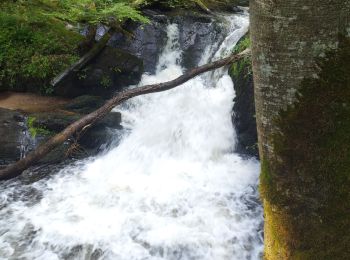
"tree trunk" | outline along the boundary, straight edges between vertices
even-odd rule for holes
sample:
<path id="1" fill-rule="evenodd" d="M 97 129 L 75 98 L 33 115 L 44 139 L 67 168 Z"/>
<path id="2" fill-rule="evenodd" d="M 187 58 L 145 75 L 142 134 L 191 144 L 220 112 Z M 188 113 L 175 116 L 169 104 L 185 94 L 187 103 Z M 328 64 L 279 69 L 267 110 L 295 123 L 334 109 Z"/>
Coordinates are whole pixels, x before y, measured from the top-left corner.
<path id="1" fill-rule="evenodd" d="M 327 48 L 336 48 L 339 40 L 339 34 L 350 34 L 349 16 L 350 12 L 350 0 L 295 0 L 291 1 L 285 0 L 251 0 L 250 6 L 251 16 L 251 31 L 253 66 L 255 89 L 256 114 L 259 140 L 259 149 L 264 171 L 268 168 L 273 170 L 280 159 L 275 153 L 273 137 L 279 130 L 275 120 L 278 116 L 279 112 L 295 102 L 295 95 L 304 77 L 311 77 L 317 75 L 317 69 L 315 65 L 315 58 L 321 57 Z M 308 230 L 307 226 L 311 227 L 312 217 L 301 219 L 302 213 L 288 211 L 288 207 L 299 206 L 274 203 L 266 194 L 262 193 L 265 215 L 265 259 L 321 259 L 311 254 L 315 253 L 315 244 L 310 243 L 304 244 L 300 241 L 312 241 L 318 234 L 314 234 L 312 230 Z M 276 181 L 286 178 L 286 174 L 298 174 L 294 172 L 290 173 L 286 164 L 284 170 L 274 173 L 275 179 L 271 179 L 266 183 L 261 183 L 261 191 L 270 188 L 265 186 L 276 186 L 276 196 L 286 196 L 290 191 L 282 189 L 276 185 Z M 332 252 L 331 243 L 322 240 L 325 251 Z M 323 232 L 327 227 L 320 224 L 316 228 Z M 297 186 L 301 184 L 291 182 L 290 185 Z M 299 235 L 292 230 L 300 230 Z M 347 200 L 339 203 L 349 203 Z"/>
<path id="2" fill-rule="evenodd" d="M 131 98 L 136 96 L 169 90 L 178 86 L 201 74 L 227 65 L 251 54 L 249 49 L 248 49 L 239 54 L 230 56 L 226 58 L 195 68 L 175 79 L 164 83 L 154 84 L 132 89 L 125 90 L 109 100 L 100 108 L 78 120 L 40 146 L 37 149 L 30 153 L 24 158 L 15 163 L 8 166 L 0 171 L 0 180 L 9 179 L 13 178 L 21 174 L 26 169 L 37 162 L 55 148 L 71 137 L 74 134 L 92 125 L 98 120 L 105 116 L 117 105 Z"/>

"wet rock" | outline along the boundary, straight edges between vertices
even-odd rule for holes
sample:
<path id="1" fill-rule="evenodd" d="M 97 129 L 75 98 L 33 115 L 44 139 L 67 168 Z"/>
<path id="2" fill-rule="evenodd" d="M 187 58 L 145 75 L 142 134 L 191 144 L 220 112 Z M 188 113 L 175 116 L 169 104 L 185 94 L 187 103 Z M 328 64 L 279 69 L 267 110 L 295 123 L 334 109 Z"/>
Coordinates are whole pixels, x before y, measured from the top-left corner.
<path id="1" fill-rule="evenodd" d="M 168 20 L 166 16 L 162 14 L 158 13 L 154 11 L 149 10 L 144 13 L 151 19 L 150 24 L 141 24 L 130 21 L 125 27 L 126 30 L 132 33 L 133 37 L 132 38 L 120 33 L 115 33 L 110 42 L 110 46 L 124 50 L 130 53 L 143 60 L 144 68 L 145 72 L 154 73 L 160 53 L 167 40 L 166 23 L 167 25 Z"/>
<path id="2" fill-rule="evenodd" d="M 187 69 L 189 69 L 197 66 L 201 59 L 203 55 L 203 51 L 208 47 L 208 42 L 212 43 L 216 43 L 220 44 L 223 40 L 223 35 L 222 31 L 223 29 L 219 23 L 215 22 L 215 18 L 209 15 L 202 14 L 198 14 L 191 12 L 182 12 L 181 16 L 174 15 L 171 19 L 171 22 L 178 24 L 179 28 L 179 36 L 180 48 L 182 51 L 182 56 L 183 56 L 181 65 Z"/>
<path id="3" fill-rule="evenodd" d="M 112 112 L 92 126 L 88 128 L 77 136 L 75 136 L 69 141 L 57 148 L 42 160 L 42 162 L 49 163 L 54 163 L 59 162 L 70 156 L 82 158 L 88 156 L 96 154 L 104 147 L 108 146 L 112 142 L 114 131 L 121 129 L 121 114 L 118 112 Z M 29 115 L 32 119 L 32 123 L 30 127 L 38 130 L 32 131 L 38 133 L 35 137 L 37 143 L 39 144 L 44 142 L 51 136 L 63 130 L 70 124 L 81 118 L 83 114 L 70 113 L 66 111 L 60 112 L 37 113 Z M 71 153 L 66 150 L 71 147 Z"/>
<path id="4" fill-rule="evenodd" d="M 64 106 L 64 109 L 77 113 L 82 114 L 87 114 L 92 112 L 97 109 L 103 105 L 105 101 L 102 97 L 98 96 L 95 96 L 84 95 L 77 97 L 69 102 L 68 104 Z"/>
<path id="5" fill-rule="evenodd" d="M 42 128 L 57 133 L 61 131 L 69 125 L 74 122 L 81 118 L 84 115 L 74 113 L 62 112 L 50 112 L 46 113 L 39 113 L 31 114 L 31 116 L 34 120 L 33 121 L 33 127 Z M 121 114 L 118 112 L 111 112 L 105 117 L 96 123 L 91 129 L 104 127 L 115 128 L 120 128 L 121 118 Z"/>
<path id="6" fill-rule="evenodd" d="M 6 109 L 0 108 L 0 165 L 8 164 L 9 163 L 18 160 L 23 152 L 23 146 L 25 141 L 24 139 L 25 123 L 25 119 L 24 115 L 19 112 Z"/>
<path id="7" fill-rule="evenodd" d="M 178 25 L 180 36 L 179 34 L 180 49 L 181 47 L 183 57 L 181 65 L 187 68 L 191 68 L 197 65 L 208 42 L 216 42 L 219 44 L 223 39 L 222 29 L 218 23 L 214 23 L 214 18 L 209 15 L 182 10 L 180 14 L 178 11 L 170 12 L 165 15 L 152 10 L 145 10 L 144 12 L 150 19 L 152 23 L 144 25 L 130 22 L 126 25 L 126 30 L 132 33 L 134 37 L 130 38 L 117 32 L 112 38 L 110 42 L 111 46 L 125 50 L 138 57 L 143 59 L 145 72 L 151 73 L 155 73 L 157 63 L 161 52 L 167 40 L 167 24 L 174 23 Z"/>
<path id="8" fill-rule="evenodd" d="M 62 81 L 56 88 L 54 92 L 57 96 L 72 97 L 76 97 L 82 95 L 95 95 L 109 97 L 124 87 L 138 83 L 143 73 L 143 64 L 142 60 L 131 54 L 125 51 L 107 46 L 102 52 L 83 69 L 78 72 L 71 75 L 65 80 Z"/>
<path id="9" fill-rule="evenodd" d="M 17 161 L 26 154 L 35 149 L 40 144 L 45 142 L 53 135 L 61 131 L 69 125 L 79 119 L 85 114 L 94 110 L 103 103 L 103 98 L 95 96 L 82 96 L 73 100 L 62 108 L 66 110 L 55 110 L 47 112 L 27 113 L 0 108 L 0 136 L 5 137 L 0 139 L 0 165 L 5 165 Z M 41 160 L 40 163 L 54 164 L 65 161 L 69 158 L 82 158 L 96 154 L 114 142 L 114 134 L 121 129 L 121 114 L 116 112 L 112 112 L 93 126 L 89 128 L 81 134 L 76 146 L 75 141 L 75 136 L 52 151 Z"/>
<path id="10" fill-rule="evenodd" d="M 44 113 L 35 113 L 30 115 L 31 120 L 32 118 L 32 123 L 31 127 L 45 129 L 51 132 L 57 133 L 61 131 L 68 126 L 68 125 L 81 118 L 81 116 L 77 114 L 73 114 L 57 112 L 46 112 L 48 113 L 42 112 Z"/>
<path id="11" fill-rule="evenodd" d="M 249 6 L 249 0 L 236 0 L 235 3 L 235 5 L 247 7 Z"/>
<path id="12" fill-rule="evenodd" d="M 40 161 L 41 164 L 55 164 L 60 163 L 66 160 L 71 157 L 67 152 L 71 145 L 71 143 L 70 142 L 66 142 L 61 145 L 60 145 L 56 148 L 50 152 L 43 158 Z M 45 138 L 41 141 L 45 141 L 48 139 L 46 138 Z"/>
<path id="13" fill-rule="evenodd" d="M 244 155 L 253 156 L 258 158 L 257 131 L 255 112 L 254 88 L 251 64 L 251 60 L 242 60 L 232 65 L 230 71 L 230 76 L 232 77 L 236 94 L 234 101 L 232 120 L 236 130 L 237 138 L 237 144 L 236 148 L 237 152 Z M 244 38 L 239 41 L 237 45 L 244 40 Z M 236 69 L 232 69 L 234 65 Z"/>
<path id="14" fill-rule="evenodd" d="M 254 88 L 252 76 L 250 75 L 245 78 L 244 79 L 244 75 L 240 75 L 238 78 L 234 79 L 234 86 L 236 92 L 236 96 L 234 100 L 233 115 L 233 120 L 236 131 L 238 143 L 237 146 L 237 152 L 258 157 L 257 135 L 256 124 L 255 112 L 254 95 Z"/>

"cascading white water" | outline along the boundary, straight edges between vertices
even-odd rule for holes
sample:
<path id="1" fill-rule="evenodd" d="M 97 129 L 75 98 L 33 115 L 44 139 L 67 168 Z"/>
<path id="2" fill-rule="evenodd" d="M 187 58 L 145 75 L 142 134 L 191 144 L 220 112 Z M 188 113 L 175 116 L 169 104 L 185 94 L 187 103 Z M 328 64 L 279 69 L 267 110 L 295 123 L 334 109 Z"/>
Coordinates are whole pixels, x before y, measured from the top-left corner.
<path id="1" fill-rule="evenodd" d="M 166 92 L 138 97 L 115 109 L 122 113 L 124 126 L 127 130 L 119 145 L 103 155 L 65 168 L 49 180 L 42 180 L 28 186 L 35 191 L 29 194 L 39 194 L 31 201 L 12 198 L 17 188 L 16 184 L 1 188 L 0 205 L 0 259 L 138 259 L 238 259 L 260 259 L 262 250 L 262 239 L 261 235 L 262 211 L 257 201 L 257 188 L 259 165 L 255 159 L 244 160 L 234 153 L 235 137 L 231 119 L 232 102 L 234 95 L 232 81 L 223 69 L 220 73 L 208 74 L 194 79 L 180 87 Z M 178 41 L 178 26 L 171 23 L 168 27 L 168 41 L 160 57 L 156 75 L 144 75 L 140 85 L 165 81 L 180 75 L 183 71 L 180 65 L 181 57 Z M 217 50 L 205 51 L 201 63 L 213 56 L 217 58 L 228 51 L 248 29 L 248 19 L 246 15 L 230 17 L 230 34 Z"/>

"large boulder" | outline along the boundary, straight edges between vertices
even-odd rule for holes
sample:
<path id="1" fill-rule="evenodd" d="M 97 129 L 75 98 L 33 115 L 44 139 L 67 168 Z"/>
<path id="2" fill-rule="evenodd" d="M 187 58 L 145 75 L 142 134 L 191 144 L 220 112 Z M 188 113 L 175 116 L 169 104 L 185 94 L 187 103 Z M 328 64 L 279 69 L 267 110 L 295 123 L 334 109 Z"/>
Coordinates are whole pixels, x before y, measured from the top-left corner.
<path id="1" fill-rule="evenodd" d="M 167 40 L 166 26 L 168 22 L 168 18 L 164 15 L 150 10 L 146 10 L 145 13 L 150 19 L 151 22 L 148 24 L 143 24 L 137 23 L 130 21 L 125 25 L 125 29 L 131 33 L 133 37 L 126 36 L 125 34 L 119 33 L 115 33 L 109 43 L 112 47 L 124 50 L 134 55 L 143 60 L 144 68 L 145 72 L 154 73 L 157 63 L 160 54 Z"/>
<path id="2" fill-rule="evenodd" d="M 40 112 L 24 114 L 24 112 L 16 111 L 0 108 L 0 136 L 5 137 L 0 139 L 0 165 L 5 165 L 16 161 L 20 159 L 39 145 L 45 142 L 52 136 L 60 132 L 70 124 L 81 118 L 86 114 L 92 111 L 103 104 L 103 99 L 96 96 L 82 96 L 73 100 L 60 109 L 54 110 L 47 112 Z M 92 126 L 87 128 L 78 136 L 74 136 L 52 151 L 39 161 L 42 163 L 58 163 L 70 158 L 82 158 L 96 154 L 115 142 L 116 131 L 122 130 L 121 123 L 121 114 L 118 112 L 112 112 Z"/>
<path id="3" fill-rule="evenodd" d="M 102 97 L 98 96 L 83 95 L 78 97 L 77 97 L 64 106 L 64 109 L 70 111 L 81 114 L 87 114 L 92 112 L 97 109 L 103 105 L 105 101 Z"/>
<path id="4" fill-rule="evenodd" d="M 122 128 L 120 125 L 121 119 L 120 113 L 112 112 L 93 126 L 81 132 L 78 136 L 74 136 L 53 150 L 40 160 L 40 163 L 47 163 L 52 164 L 61 162 L 69 158 L 83 158 L 94 155 L 108 147 L 112 142 L 115 131 Z M 29 115 L 27 122 L 29 136 L 35 145 L 26 150 L 28 152 L 34 149 L 39 145 L 46 142 L 50 137 L 61 131 L 70 124 L 84 116 L 77 114 L 71 114 L 64 112 L 51 112 L 47 113 L 37 113 Z M 12 161 L 18 160 L 20 157 L 11 157 Z M 9 145 L 9 148 L 14 147 Z"/>
<path id="5" fill-rule="evenodd" d="M 112 95 L 116 92 L 127 86 L 137 84 L 140 80 L 141 76 L 143 73 L 143 64 L 142 60 L 131 54 L 125 51 L 107 46 L 104 50 L 83 69 L 78 72 L 72 74 L 64 80 L 55 88 L 54 93 L 55 95 L 67 97 L 76 97 L 82 95 L 96 95 L 108 97 Z"/>

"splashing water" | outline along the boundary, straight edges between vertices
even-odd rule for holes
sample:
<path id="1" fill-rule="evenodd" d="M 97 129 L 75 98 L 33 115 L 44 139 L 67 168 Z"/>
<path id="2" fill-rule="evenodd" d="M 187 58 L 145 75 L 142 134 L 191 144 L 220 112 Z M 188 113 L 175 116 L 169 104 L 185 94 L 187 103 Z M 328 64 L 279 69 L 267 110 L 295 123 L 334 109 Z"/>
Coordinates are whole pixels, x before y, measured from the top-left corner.
<path id="1" fill-rule="evenodd" d="M 254 160 L 244 160 L 234 153 L 235 135 L 231 120 L 232 101 L 234 94 L 232 82 L 225 71 L 219 73 L 201 76 L 171 91 L 138 97 L 115 109 L 122 113 L 126 131 L 119 145 L 104 155 L 66 167 L 53 177 L 27 186 L 36 197 L 21 199 L 25 194 L 17 195 L 19 187 L 15 183 L 1 187 L 0 204 L 0 258 L 5 259 L 152 259 L 260 259 L 262 249 L 262 238 L 260 233 L 262 220 L 262 210 L 257 200 L 258 162 Z M 182 74 L 184 69 L 180 67 L 181 55 L 178 42 L 178 26 L 171 23 L 168 27 L 168 41 L 160 57 L 155 75 L 143 75 L 140 85 L 170 80 Z M 210 57 L 217 58 L 228 51 L 248 29 L 248 19 L 246 15 L 230 17 L 230 32 L 225 41 L 215 50 L 205 52 L 201 62 L 208 61 Z"/>

